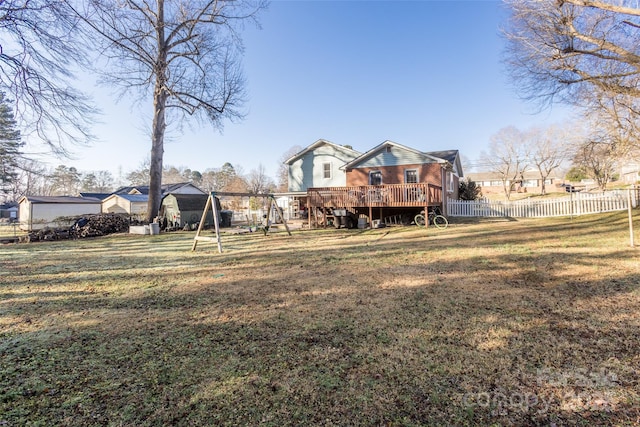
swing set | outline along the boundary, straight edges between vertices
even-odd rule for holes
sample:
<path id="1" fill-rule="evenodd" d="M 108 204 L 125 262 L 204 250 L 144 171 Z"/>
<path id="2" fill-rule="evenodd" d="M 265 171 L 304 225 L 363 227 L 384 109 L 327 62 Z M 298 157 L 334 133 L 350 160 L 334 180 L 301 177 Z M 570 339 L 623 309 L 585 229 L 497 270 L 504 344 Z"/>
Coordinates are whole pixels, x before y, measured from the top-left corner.
<path id="1" fill-rule="evenodd" d="M 272 210 L 278 215 L 284 225 L 289 236 L 292 235 L 284 216 L 282 210 L 278 205 L 273 194 L 251 193 L 227 192 L 210 192 L 201 218 L 193 241 L 192 251 L 196 250 L 198 241 L 206 241 L 217 242 L 218 253 L 222 253 L 222 248 L 220 226 L 220 219 L 215 209 L 215 199 L 219 196 L 255 197 L 269 198 L 268 207 L 266 216 L 267 222 L 263 225 L 262 229 L 265 235 L 269 232 L 270 225 L 268 220 L 271 216 Z M 201 235 L 209 209 L 212 210 L 215 233 L 215 237 L 205 236 Z"/>

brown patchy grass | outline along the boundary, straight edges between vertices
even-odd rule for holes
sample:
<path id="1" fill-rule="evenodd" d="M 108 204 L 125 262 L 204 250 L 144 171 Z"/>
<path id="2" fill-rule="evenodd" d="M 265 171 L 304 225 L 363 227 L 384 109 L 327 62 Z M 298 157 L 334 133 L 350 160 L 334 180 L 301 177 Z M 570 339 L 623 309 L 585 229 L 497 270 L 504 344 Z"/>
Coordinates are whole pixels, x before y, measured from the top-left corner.
<path id="1" fill-rule="evenodd" d="M 199 243 L 197 252 L 190 252 L 193 233 L 179 233 L 156 236 L 119 236 L 97 239 L 0 247 L 0 425 L 326 425 L 635 425 L 640 423 L 640 252 L 630 247 L 624 214 L 573 219 L 454 223 L 446 231 L 413 227 L 370 230 L 312 230 L 286 234 L 223 236 L 224 254 L 218 254 L 214 244 Z"/>

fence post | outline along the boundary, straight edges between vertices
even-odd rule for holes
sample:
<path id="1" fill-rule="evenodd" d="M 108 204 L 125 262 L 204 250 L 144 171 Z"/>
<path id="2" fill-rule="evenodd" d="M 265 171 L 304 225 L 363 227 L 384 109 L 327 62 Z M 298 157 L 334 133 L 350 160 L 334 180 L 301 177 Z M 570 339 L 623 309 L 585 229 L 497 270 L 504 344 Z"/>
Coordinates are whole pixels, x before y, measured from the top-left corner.
<path id="1" fill-rule="evenodd" d="M 634 241 L 633 222 L 631 198 L 631 190 L 629 189 L 627 193 L 628 215 L 629 224 L 630 242 L 630 246 L 634 248 Z"/>

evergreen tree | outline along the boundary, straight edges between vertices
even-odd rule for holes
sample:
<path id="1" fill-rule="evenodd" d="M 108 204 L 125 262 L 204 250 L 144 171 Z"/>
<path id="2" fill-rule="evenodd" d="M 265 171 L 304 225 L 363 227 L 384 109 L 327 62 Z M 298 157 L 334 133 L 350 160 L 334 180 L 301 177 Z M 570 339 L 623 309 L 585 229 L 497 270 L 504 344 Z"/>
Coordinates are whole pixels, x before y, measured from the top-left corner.
<path id="1" fill-rule="evenodd" d="M 9 105 L 10 101 L 6 99 L 4 93 L 0 91 L 0 191 L 7 192 L 13 182 L 17 180 L 18 176 L 17 170 L 19 157 L 21 156 L 20 148 L 22 145 L 20 131 L 16 129 L 16 121 L 12 110 Z"/>
<path id="2" fill-rule="evenodd" d="M 468 180 L 461 181 L 459 185 L 459 198 L 462 200 L 476 200 L 480 198 L 482 194 L 481 193 L 481 188 L 477 186 L 476 182 Z"/>

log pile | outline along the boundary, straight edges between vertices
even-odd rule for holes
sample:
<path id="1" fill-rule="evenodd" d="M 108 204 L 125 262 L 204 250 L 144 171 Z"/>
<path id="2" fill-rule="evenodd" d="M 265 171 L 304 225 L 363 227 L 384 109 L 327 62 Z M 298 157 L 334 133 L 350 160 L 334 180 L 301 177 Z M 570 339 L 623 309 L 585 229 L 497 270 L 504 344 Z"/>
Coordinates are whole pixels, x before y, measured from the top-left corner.
<path id="1" fill-rule="evenodd" d="M 102 236 L 104 235 L 128 231 L 129 225 L 128 219 L 124 216 L 116 214 L 96 214 L 84 217 L 78 220 L 74 226 L 69 230 L 72 238 L 81 238 Z"/>
<path id="2" fill-rule="evenodd" d="M 32 232 L 20 239 L 21 242 L 26 242 L 49 241 L 76 238 L 82 238 L 93 237 L 122 232 L 128 232 L 129 224 L 127 217 L 116 214 L 96 214 L 94 215 L 88 215 L 80 218 L 76 218 L 74 225 L 67 229 L 59 229 L 45 227 L 44 229 Z"/>

